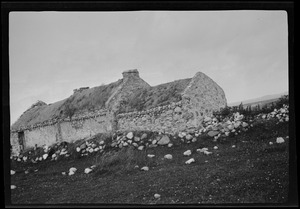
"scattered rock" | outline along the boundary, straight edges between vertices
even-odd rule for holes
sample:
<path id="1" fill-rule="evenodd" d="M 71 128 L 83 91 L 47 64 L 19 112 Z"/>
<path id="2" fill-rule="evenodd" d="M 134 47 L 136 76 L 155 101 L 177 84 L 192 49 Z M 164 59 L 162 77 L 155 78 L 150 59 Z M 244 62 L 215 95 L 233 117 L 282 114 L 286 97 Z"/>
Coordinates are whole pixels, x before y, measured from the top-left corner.
<path id="1" fill-rule="evenodd" d="M 169 143 L 170 141 L 169 137 L 166 135 L 165 135 L 156 143 L 159 145 L 165 145 Z"/>
<path id="2" fill-rule="evenodd" d="M 171 154 L 167 154 L 163 157 L 167 159 L 172 159 L 173 158 Z"/>
<path id="3" fill-rule="evenodd" d="M 155 138 L 152 142 L 152 144 L 156 144 L 157 142 L 157 140 Z"/>
<path id="4" fill-rule="evenodd" d="M 147 134 L 145 132 L 141 137 L 142 140 L 147 138 Z"/>
<path id="5" fill-rule="evenodd" d="M 213 137 L 219 134 L 219 132 L 217 131 L 209 131 L 208 134 L 210 137 Z"/>
<path id="6" fill-rule="evenodd" d="M 13 175 L 16 173 L 14 170 L 10 170 L 10 174 Z"/>
<path id="7" fill-rule="evenodd" d="M 233 145 L 232 144 L 232 148 L 235 148 L 237 146 Z"/>
<path id="8" fill-rule="evenodd" d="M 86 149 L 86 145 L 87 147 L 86 143 L 83 143 L 80 147 L 81 151 L 82 149 Z"/>
<path id="9" fill-rule="evenodd" d="M 132 139 L 133 138 L 133 134 L 134 133 L 130 132 L 125 136 L 129 139 Z"/>
<path id="10" fill-rule="evenodd" d="M 141 170 L 146 171 L 150 170 L 149 169 L 149 167 L 145 166 L 141 168 Z"/>
<path id="11" fill-rule="evenodd" d="M 80 147 L 77 147 L 76 150 L 78 152 L 82 151 L 81 150 Z"/>
<path id="12" fill-rule="evenodd" d="M 190 140 L 194 137 L 192 135 L 188 134 L 188 136 L 187 134 L 185 138 L 188 140 Z"/>
<path id="13" fill-rule="evenodd" d="M 138 144 L 134 142 L 134 143 L 131 144 L 135 147 L 138 147 Z"/>
<path id="14" fill-rule="evenodd" d="M 154 194 L 155 199 L 156 198 L 160 198 L 162 196 L 158 194 Z"/>
<path id="15" fill-rule="evenodd" d="M 183 155 L 187 156 L 191 155 L 191 150 L 188 150 L 184 152 Z"/>
<path id="16" fill-rule="evenodd" d="M 279 137 L 276 139 L 276 143 L 284 143 L 286 141 L 281 137 Z"/>
<path id="17" fill-rule="evenodd" d="M 148 154 L 147 157 L 152 158 L 156 156 L 152 154 Z"/>
<path id="18" fill-rule="evenodd" d="M 66 172 L 62 172 L 62 175 L 66 175 Z"/>
<path id="19" fill-rule="evenodd" d="M 71 167 L 69 170 L 69 172 L 76 172 L 77 170 L 75 167 Z"/>
<path id="20" fill-rule="evenodd" d="M 144 148 L 144 146 L 140 146 L 139 145 L 138 150 L 143 150 Z"/>
<path id="21" fill-rule="evenodd" d="M 189 160 L 185 162 L 185 164 L 189 164 L 195 162 L 194 158 L 193 158 L 189 159 Z"/>
<path id="22" fill-rule="evenodd" d="M 204 154 L 209 155 L 213 153 L 208 151 L 203 151 Z"/>
<path id="23" fill-rule="evenodd" d="M 192 141 L 192 142 L 196 142 L 197 140 L 197 138 L 193 138 Z"/>
<path id="24" fill-rule="evenodd" d="M 273 142 L 269 142 L 269 145 L 273 145 Z"/>
<path id="25" fill-rule="evenodd" d="M 214 146 L 213 149 L 218 149 L 218 147 L 216 146 Z"/>
<path id="26" fill-rule="evenodd" d="M 138 142 L 142 139 L 140 137 L 136 137 L 135 135 L 134 140 L 136 142 Z"/>
<path id="27" fill-rule="evenodd" d="M 84 173 L 88 174 L 88 173 L 92 172 L 92 169 L 90 168 L 85 168 Z"/>
<path id="28" fill-rule="evenodd" d="M 11 189 L 16 189 L 16 186 L 15 185 L 11 185 Z"/>
<path id="29" fill-rule="evenodd" d="M 198 149 L 195 151 L 202 152 L 208 151 L 208 148 L 201 148 L 203 149 Z"/>
<path id="30" fill-rule="evenodd" d="M 169 142 L 168 147 L 172 147 L 173 145 L 174 144 L 170 143 Z"/>

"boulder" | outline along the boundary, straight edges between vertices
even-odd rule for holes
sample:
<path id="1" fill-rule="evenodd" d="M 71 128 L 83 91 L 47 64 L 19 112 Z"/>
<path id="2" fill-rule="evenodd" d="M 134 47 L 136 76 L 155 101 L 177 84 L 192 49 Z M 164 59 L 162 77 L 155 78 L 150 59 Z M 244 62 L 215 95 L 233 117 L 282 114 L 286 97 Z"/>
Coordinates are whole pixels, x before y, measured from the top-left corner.
<path id="1" fill-rule="evenodd" d="M 134 133 L 130 132 L 125 136 L 129 139 L 132 139 L 133 138 L 133 134 Z"/>
<path id="2" fill-rule="evenodd" d="M 140 169 L 143 171 L 148 171 L 149 169 L 149 167 L 145 166 Z"/>
<path id="3" fill-rule="evenodd" d="M 210 137 L 213 137 L 219 134 L 219 131 L 209 131 L 208 134 Z"/>
<path id="4" fill-rule="evenodd" d="M 136 142 L 138 142 L 142 139 L 140 137 L 136 137 L 135 135 L 134 140 Z"/>
<path id="5" fill-rule="evenodd" d="M 80 147 L 77 147 L 76 150 L 78 152 L 82 151 L 81 150 Z"/>
<path id="6" fill-rule="evenodd" d="M 86 146 L 86 143 L 83 143 L 80 147 L 81 150 L 86 148 L 87 144 Z"/>
<path id="7" fill-rule="evenodd" d="M 152 154 L 148 154 L 147 157 L 152 158 L 156 156 Z"/>
<path id="8" fill-rule="evenodd" d="M 157 140 L 155 138 L 152 142 L 152 144 L 156 144 L 157 142 Z"/>
<path id="9" fill-rule="evenodd" d="M 46 160 L 48 156 L 48 154 L 44 154 L 43 157 L 44 160 Z"/>
<path id="10" fill-rule="evenodd" d="M 276 139 L 276 143 L 284 143 L 286 141 L 281 137 L 279 137 Z"/>
<path id="11" fill-rule="evenodd" d="M 10 170 L 10 174 L 13 175 L 16 173 L 14 170 Z"/>
<path id="12" fill-rule="evenodd" d="M 172 159 L 173 158 L 171 154 L 167 154 L 163 157 L 167 159 Z"/>
<path id="13" fill-rule="evenodd" d="M 15 185 L 11 185 L 11 189 L 16 189 L 16 186 Z"/>
<path id="14" fill-rule="evenodd" d="M 145 132 L 141 137 L 142 140 L 147 138 L 147 134 Z"/>
<path id="15" fill-rule="evenodd" d="M 85 168 L 84 173 L 88 174 L 88 173 L 92 172 L 92 169 L 90 168 Z"/>
<path id="16" fill-rule="evenodd" d="M 188 140 L 190 140 L 194 137 L 192 135 L 188 134 L 188 136 L 187 134 L 185 138 Z"/>
<path id="17" fill-rule="evenodd" d="M 193 158 L 189 159 L 189 160 L 184 163 L 186 164 L 190 164 L 194 162 L 195 162 L 194 158 Z"/>
<path id="18" fill-rule="evenodd" d="M 170 141 L 169 137 L 166 135 L 165 135 L 156 143 L 159 145 L 165 145 L 169 143 Z"/>
<path id="19" fill-rule="evenodd" d="M 138 150 L 143 150 L 144 148 L 144 146 L 140 146 L 139 145 Z"/>
<path id="20" fill-rule="evenodd" d="M 158 199 L 159 198 L 162 196 L 158 194 L 154 194 L 154 197 Z"/>
<path id="21" fill-rule="evenodd" d="M 191 150 L 188 150 L 184 152 L 183 155 L 187 156 L 191 155 Z"/>

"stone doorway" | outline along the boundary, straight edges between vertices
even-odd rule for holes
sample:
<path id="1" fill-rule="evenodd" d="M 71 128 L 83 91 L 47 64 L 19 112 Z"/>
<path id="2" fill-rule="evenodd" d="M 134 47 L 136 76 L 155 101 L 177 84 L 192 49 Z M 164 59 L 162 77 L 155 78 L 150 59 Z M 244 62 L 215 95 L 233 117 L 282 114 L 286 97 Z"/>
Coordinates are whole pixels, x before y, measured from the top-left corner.
<path id="1" fill-rule="evenodd" d="M 25 136 L 23 130 L 22 132 L 18 132 L 18 141 L 20 149 L 20 151 L 23 151 L 25 148 Z"/>

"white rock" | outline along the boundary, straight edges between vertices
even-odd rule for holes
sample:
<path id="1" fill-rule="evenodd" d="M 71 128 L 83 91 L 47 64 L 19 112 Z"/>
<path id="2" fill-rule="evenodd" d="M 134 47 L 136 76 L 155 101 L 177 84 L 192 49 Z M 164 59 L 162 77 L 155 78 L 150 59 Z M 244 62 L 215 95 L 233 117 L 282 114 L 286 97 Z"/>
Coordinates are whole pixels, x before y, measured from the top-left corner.
<path id="1" fill-rule="evenodd" d="M 16 160 L 19 162 L 22 160 L 19 158 Z"/>
<path id="2" fill-rule="evenodd" d="M 284 143 L 286 141 L 281 137 L 279 137 L 276 139 L 276 143 Z"/>
<path id="3" fill-rule="evenodd" d="M 40 156 L 39 161 L 42 161 L 43 157 L 41 157 Z"/>
<path id="4" fill-rule="evenodd" d="M 235 148 L 237 146 L 233 145 L 232 144 L 232 148 Z"/>
<path id="5" fill-rule="evenodd" d="M 95 149 L 91 148 L 89 150 L 90 153 L 94 152 L 94 150 Z"/>
<path id="6" fill-rule="evenodd" d="M 138 150 L 143 150 L 144 146 L 140 146 L 139 145 Z"/>
<path id="7" fill-rule="evenodd" d="M 26 169 L 25 174 L 28 174 L 30 172 L 27 170 Z"/>
<path id="8" fill-rule="evenodd" d="M 129 143 L 125 142 L 123 144 L 124 147 L 128 146 L 128 144 Z"/>
<path id="9" fill-rule="evenodd" d="M 27 156 L 24 156 L 23 159 L 23 161 L 27 161 Z"/>
<path id="10" fill-rule="evenodd" d="M 91 169 L 93 169 L 97 166 L 95 165 L 90 166 Z"/>
<path id="11" fill-rule="evenodd" d="M 78 152 L 82 151 L 81 150 L 80 147 L 77 147 L 76 150 Z"/>
<path id="12" fill-rule="evenodd" d="M 171 154 L 167 154 L 163 157 L 167 159 L 172 159 L 173 158 Z"/>
<path id="13" fill-rule="evenodd" d="M 10 174 L 13 175 L 16 173 L 14 170 L 10 170 Z"/>
<path id="14" fill-rule="evenodd" d="M 213 149 L 218 149 L 218 147 L 216 146 L 214 146 Z"/>
<path id="15" fill-rule="evenodd" d="M 198 152 L 203 152 L 208 150 L 208 148 L 204 148 L 200 149 L 197 149 Z"/>
<path id="16" fill-rule="evenodd" d="M 187 156 L 191 155 L 191 150 L 188 150 L 184 152 L 183 155 Z"/>
<path id="17" fill-rule="evenodd" d="M 55 158 L 56 156 L 56 154 L 55 153 L 50 157 Z"/>
<path id="18" fill-rule="evenodd" d="M 170 141 L 169 137 L 167 135 L 163 135 L 161 139 L 156 143 L 159 145 L 165 145 L 169 143 Z"/>
<path id="19" fill-rule="evenodd" d="M 147 157 L 152 158 L 156 155 L 150 154 L 148 154 Z"/>
<path id="20" fill-rule="evenodd" d="M 225 135 L 228 136 L 229 136 L 230 132 L 225 132 Z"/>
<path id="21" fill-rule="evenodd" d="M 77 170 L 75 167 L 71 167 L 69 170 L 69 172 L 76 172 Z"/>
<path id="22" fill-rule="evenodd" d="M 62 175 L 66 175 L 66 172 L 62 172 Z"/>
<path id="23" fill-rule="evenodd" d="M 97 147 L 93 150 L 96 152 L 100 151 L 99 150 L 99 148 Z"/>
<path id="24" fill-rule="evenodd" d="M 90 168 L 85 168 L 84 173 L 88 174 L 88 173 L 92 172 L 92 169 Z"/>
<path id="25" fill-rule="evenodd" d="M 156 198 L 160 198 L 162 196 L 158 194 L 154 194 L 155 199 Z"/>
<path id="26" fill-rule="evenodd" d="M 189 164 L 193 162 L 195 162 L 194 158 L 193 158 L 189 159 L 189 160 L 185 162 L 185 164 Z"/>
<path id="27" fill-rule="evenodd" d="M 70 176 L 75 174 L 76 173 L 72 171 L 71 173 L 71 171 L 67 174 Z"/>
<path id="28" fill-rule="evenodd" d="M 146 171 L 150 170 L 149 169 L 149 167 L 145 166 L 141 168 L 141 170 Z"/>
<path id="29" fill-rule="evenodd" d="M 213 154 L 211 153 L 213 152 L 206 151 L 202 152 L 207 155 Z"/>
<path id="30" fill-rule="evenodd" d="M 273 142 L 269 142 L 270 145 L 273 145 Z"/>
<path id="31" fill-rule="evenodd" d="M 188 140 L 190 140 L 194 137 L 192 135 L 188 134 L 188 136 L 187 134 L 185 138 Z"/>
<path id="32" fill-rule="evenodd" d="M 152 144 L 156 144 L 157 142 L 157 140 L 155 138 L 152 142 Z"/>
<path id="33" fill-rule="evenodd" d="M 46 160 L 48 156 L 48 154 L 44 154 L 43 157 L 44 160 Z"/>
<path id="34" fill-rule="evenodd" d="M 196 142 L 197 140 L 197 138 L 193 138 L 192 141 L 192 142 Z"/>
<path id="35" fill-rule="evenodd" d="M 132 139 L 133 138 L 133 134 L 134 133 L 130 132 L 125 136 L 129 139 Z"/>
<path id="36" fill-rule="evenodd" d="M 136 143 L 132 143 L 133 146 L 136 147 L 139 145 Z"/>
<path id="37" fill-rule="evenodd" d="M 100 141 L 99 144 L 99 145 L 103 145 L 104 143 L 104 141 Z"/>
<path id="38" fill-rule="evenodd" d="M 132 143 L 132 140 L 127 140 L 127 143 L 130 144 Z"/>
<path id="39" fill-rule="evenodd" d="M 15 185 L 11 185 L 11 189 L 16 189 L 16 186 Z"/>
<path id="40" fill-rule="evenodd" d="M 174 144 L 170 143 L 169 142 L 168 147 L 172 147 L 173 145 Z"/>
<path id="41" fill-rule="evenodd" d="M 244 122 L 243 121 L 242 125 L 244 128 L 248 126 L 248 123 Z"/>

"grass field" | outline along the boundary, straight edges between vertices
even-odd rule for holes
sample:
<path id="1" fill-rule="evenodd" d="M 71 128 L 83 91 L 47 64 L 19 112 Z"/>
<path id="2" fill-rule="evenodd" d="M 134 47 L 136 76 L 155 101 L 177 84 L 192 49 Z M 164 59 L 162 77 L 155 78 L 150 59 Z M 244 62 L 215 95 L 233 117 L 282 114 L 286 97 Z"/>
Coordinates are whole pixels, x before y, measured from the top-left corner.
<path id="1" fill-rule="evenodd" d="M 17 185 L 16 189 L 11 190 L 11 204 L 128 204 L 146 205 L 151 204 L 214 204 L 227 203 L 231 204 L 252 203 L 284 203 L 288 200 L 289 178 L 289 142 L 288 123 L 271 124 L 262 123 L 256 125 L 246 133 L 215 142 L 205 136 L 200 136 L 196 142 L 188 144 L 175 143 L 173 147 L 167 147 L 161 146 L 140 151 L 129 147 L 116 151 L 111 151 L 100 153 L 80 159 L 66 159 L 58 161 L 47 161 L 30 165 L 32 171 L 27 174 L 23 172 L 29 168 L 16 161 L 11 162 L 11 169 L 17 172 L 11 176 L 11 185 Z M 62 175 L 62 172 L 67 172 L 72 166 L 78 169 L 73 176 Z M 213 153 L 209 155 L 197 152 L 196 149 L 206 147 Z M 92 165 L 98 165 L 90 174 L 85 174 L 84 169 Z M 280 144 L 276 143 L 276 137 L 283 137 L 286 141 Z M 165 154 L 172 154 L 173 160 L 163 159 Z M 188 165 L 184 162 L 193 157 L 196 161 Z M 191 150 L 192 154 L 188 157 L 182 154 L 187 150 Z M 142 166 L 148 166 L 150 171 L 140 171 Z M 154 158 L 149 158 L 146 154 L 154 154 Z M 159 199 L 154 197 L 155 193 L 161 195 Z M 219 149 L 212 149 L 215 145 Z M 273 145 L 268 144 L 273 141 Z"/>

